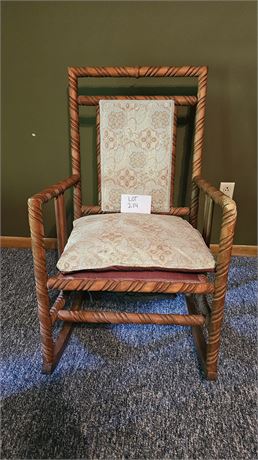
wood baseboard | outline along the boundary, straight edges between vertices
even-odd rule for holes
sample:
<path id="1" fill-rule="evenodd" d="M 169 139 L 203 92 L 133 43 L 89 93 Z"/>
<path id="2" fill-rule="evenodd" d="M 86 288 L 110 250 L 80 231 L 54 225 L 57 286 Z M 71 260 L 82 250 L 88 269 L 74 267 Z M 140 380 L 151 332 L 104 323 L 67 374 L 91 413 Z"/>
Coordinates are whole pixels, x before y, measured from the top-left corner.
<path id="1" fill-rule="evenodd" d="M 257 256 L 258 252 L 258 246 L 256 245 L 233 245 L 232 251 L 232 255 L 235 256 L 255 257 Z M 215 256 L 218 252 L 219 246 L 218 244 L 211 244 L 210 247 L 211 251 Z"/>
<path id="2" fill-rule="evenodd" d="M 0 236 L 0 247 L 5 248 L 31 248 L 31 237 L 20 237 L 4 236 Z M 258 246 L 254 245 L 233 245 L 232 254 L 234 256 L 242 256 L 253 257 L 257 256 L 258 250 Z M 45 238 L 44 240 L 46 249 L 57 249 L 57 242 L 56 238 Z M 213 254 L 217 254 L 219 245 L 217 244 L 211 244 L 211 250 Z"/>
<path id="3" fill-rule="evenodd" d="M 31 238 L 29 237 L 20 237 L 4 236 L 0 236 L 0 247 L 5 248 L 31 248 Z M 48 249 L 56 249 L 57 247 L 57 239 L 55 238 L 44 238 L 45 248 Z"/>

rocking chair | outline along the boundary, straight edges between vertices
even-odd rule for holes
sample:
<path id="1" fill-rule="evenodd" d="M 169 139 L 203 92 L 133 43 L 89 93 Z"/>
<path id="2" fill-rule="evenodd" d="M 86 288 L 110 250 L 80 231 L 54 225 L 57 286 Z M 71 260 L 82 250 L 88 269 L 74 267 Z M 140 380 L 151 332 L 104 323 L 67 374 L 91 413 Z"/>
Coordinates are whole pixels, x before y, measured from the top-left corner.
<path id="1" fill-rule="evenodd" d="M 31 197 L 28 201 L 31 234 L 43 360 L 43 372 L 51 373 L 57 364 L 68 341 L 74 322 L 98 323 L 130 323 L 191 326 L 195 345 L 207 379 L 216 380 L 226 289 L 236 218 L 236 206 L 234 201 L 215 188 L 201 177 L 206 92 L 207 88 L 207 67 L 69 67 L 69 81 L 70 133 L 71 142 L 72 176 Z M 185 293 L 189 314 L 162 314 L 80 310 L 83 291 L 139 292 L 144 293 Z M 152 96 L 143 95 L 129 96 L 79 95 L 78 80 L 82 77 L 142 78 L 197 77 L 198 86 L 196 95 Z M 188 207 L 175 207 L 174 202 L 174 193 L 177 117 L 178 106 L 195 106 L 191 201 Z M 96 106 L 98 187 L 99 195 L 99 206 L 82 205 L 79 118 L 79 106 Z M 54 198 L 59 258 L 57 275 L 49 277 L 47 273 L 42 206 Z M 152 197 L 152 214 L 124 214 L 120 212 L 120 194 L 147 195 Z M 216 263 L 209 249 L 214 204 L 221 208 L 222 214 L 219 247 Z M 74 228 L 68 240 L 64 192 L 73 187 Z M 205 196 L 202 237 L 197 228 L 200 190 Z M 55 342 L 53 336 L 53 326 L 58 319 L 64 321 L 61 331 Z M 60 290 L 59 295 L 51 307 L 49 295 L 49 289 Z M 74 300 L 70 309 L 65 309 L 68 296 L 75 290 Z M 133 247 L 132 234 L 139 236 L 138 247 Z M 213 271 L 214 282 L 208 276 L 206 271 Z M 210 306 L 206 294 L 212 294 L 213 298 Z M 203 331 L 207 327 L 207 341 Z"/>

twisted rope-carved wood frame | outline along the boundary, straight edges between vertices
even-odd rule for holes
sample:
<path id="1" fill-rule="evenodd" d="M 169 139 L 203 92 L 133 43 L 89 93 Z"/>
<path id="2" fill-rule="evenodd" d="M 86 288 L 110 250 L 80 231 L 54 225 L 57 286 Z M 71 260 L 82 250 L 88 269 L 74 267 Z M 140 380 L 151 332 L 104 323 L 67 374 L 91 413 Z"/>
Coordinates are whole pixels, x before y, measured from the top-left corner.
<path id="1" fill-rule="evenodd" d="M 206 66 L 158 67 L 69 67 L 68 71 L 69 85 L 70 132 L 72 164 L 72 173 L 81 175 L 80 144 L 79 117 L 79 105 L 97 106 L 100 99 L 173 99 L 176 105 L 196 105 L 195 130 L 193 153 L 192 178 L 201 174 L 204 129 L 205 107 L 207 88 L 207 76 L 208 70 Z M 78 79 L 83 77 L 112 78 L 132 77 L 137 79 L 147 77 L 152 78 L 157 77 L 161 78 L 176 77 L 196 77 L 198 83 L 197 96 L 107 96 L 103 95 L 99 96 L 80 96 L 78 92 Z M 175 215 L 190 215 L 190 221 L 193 226 L 197 227 L 198 201 L 199 192 L 198 187 L 194 187 L 193 191 L 191 209 L 187 208 L 173 208 L 174 170 L 172 167 L 171 190 L 171 208 L 169 213 Z M 74 191 L 74 219 L 84 215 L 84 207 L 82 207 L 81 185 L 79 183 L 78 186 Z M 97 139 L 98 193 L 100 198 L 100 189 L 101 185 L 100 172 L 100 143 L 98 134 Z M 172 163 L 175 164 L 175 148 L 173 148 Z M 99 131 L 99 117 L 97 111 L 97 134 Z M 97 208 L 94 206 L 93 214 Z M 88 206 L 89 214 L 91 212 Z"/>
<path id="2" fill-rule="evenodd" d="M 96 68 L 87 67 L 83 68 L 69 68 L 72 164 L 73 176 L 31 197 L 28 201 L 33 256 L 43 357 L 43 371 L 49 373 L 54 369 L 68 340 L 73 322 L 148 323 L 188 325 L 192 326 L 193 335 L 199 355 L 208 379 L 216 379 L 219 348 L 228 273 L 236 219 L 236 206 L 234 202 L 212 186 L 200 176 L 202 154 L 207 72 L 207 67 L 150 67 Z M 127 76 L 141 77 L 146 76 L 198 76 L 196 126 L 194 141 L 192 195 L 191 208 L 171 208 L 170 214 L 181 215 L 190 214 L 190 219 L 193 225 L 197 225 L 199 193 L 200 189 L 205 194 L 206 200 L 203 234 L 205 241 L 209 246 L 213 205 L 217 204 L 222 210 L 222 219 L 219 248 L 214 282 L 208 282 L 207 277 L 202 283 L 144 280 L 124 281 L 113 279 L 73 279 L 72 281 L 61 276 L 48 278 L 46 266 L 46 254 L 44 244 L 44 231 L 42 205 L 54 198 L 59 253 L 62 253 L 67 238 L 64 193 L 69 188 L 74 187 L 74 214 L 76 218 L 82 215 L 101 212 L 99 206 L 82 207 L 81 200 L 79 127 L 78 108 L 78 80 L 79 76 L 110 76 L 114 77 Z M 123 292 L 131 291 L 138 292 L 181 292 L 186 293 L 189 315 L 172 315 L 95 311 L 80 311 L 81 291 L 108 290 Z M 213 301 L 211 307 L 205 302 L 204 313 L 200 314 L 196 304 L 197 294 L 213 293 Z M 64 321 L 63 328 L 58 338 L 54 344 L 52 333 L 53 326 L 58 319 Z M 60 289 L 60 293 L 52 307 L 50 307 L 48 288 Z M 70 290 L 77 292 L 70 311 L 64 309 Z M 208 343 L 206 344 L 202 330 L 204 323 L 208 328 Z M 196 103 L 193 99 L 189 96 L 191 103 Z M 181 96 L 181 103 L 185 103 Z"/>

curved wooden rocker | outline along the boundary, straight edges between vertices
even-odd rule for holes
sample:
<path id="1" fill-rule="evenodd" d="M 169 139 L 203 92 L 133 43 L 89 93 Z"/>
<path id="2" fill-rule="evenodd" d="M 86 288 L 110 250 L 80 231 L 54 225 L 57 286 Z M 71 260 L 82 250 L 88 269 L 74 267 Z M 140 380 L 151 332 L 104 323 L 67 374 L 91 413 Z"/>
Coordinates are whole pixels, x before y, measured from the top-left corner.
<path id="1" fill-rule="evenodd" d="M 72 176 L 30 198 L 28 202 L 37 297 L 43 358 L 43 372 L 50 373 L 56 366 L 70 335 L 73 324 L 77 322 L 104 323 L 175 324 L 185 326 L 192 326 L 193 337 L 207 379 L 215 380 L 217 376 L 218 359 L 228 274 L 237 212 L 235 202 L 223 194 L 201 177 L 206 92 L 207 88 L 207 67 L 184 67 L 69 67 L 70 134 L 71 138 Z M 176 105 L 196 106 L 195 131 L 193 153 L 191 202 L 188 207 L 175 207 L 171 195 L 171 206 L 168 214 L 180 216 L 188 216 L 192 226 L 197 227 L 200 191 L 205 195 L 204 221 L 202 235 L 209 247 L 214 203 L 222 210 L 222 216 L 218 256 L 216 261 L 215 280 L 211 282 L 205 274 L 163 272 L 159 271 L 126 272 L 108 271 L 103 273 L 91 272 L 64 275 L 60 273 L 52 277 L 48 277 L 46 266 L 46 253 L 44 243 L 44 230 L 42 206 L 49 201 L 54 200 L 59 255 L 63 252 L 67 239 L 66 214 L 64 200 L 64 192 L 73 187 L 74 207 L 74 220 L 84 215 L 101 213 L 101 206 L 86 206 L 82 204 L 81 193 L 81 174 L 79 120 L 79 105 L 98 105 L 100 99 L 110 98 L 110 96 L 79 96 L 78 91 L 78 77 L 132 77 L 136 78 L 147 77 L 178 77 L 196 77 L 198 81 L 197 96 L 111 96 L 119 99 L 173 99 Z M 103 311 L 86 311 L 80 310 L 83 291 L 149 292 L 185 293 L 189 315 L 132 313 Z M 97 144 L 98 176 L 99 192 L 101 187 L 100 173 L 99 116 L 97 111 L 97 125 L 98 131 Z M 55 343 L 52 333 L 56 320 L 63 320 L 63 327 Z M 50 305 L 48 289 L 58 289 L 60 293 L 53 305 Z M 177 118 L 175 110 L 172 161 L 175 165 L 176 130 Z M 71 292 L 75 292 L 74 300 L 70 310 L 65 309 L 66 301 Z M 212 306 L 208 305 L 204 294 L 213 294 Z M 208 330 L 208 342 L 204 337 L 203 330 L 204 324 Z M 197 307 L 198 299 L 202 300 L 202 314 Z M 174 170 L 170 181 L 174 181 Z"/>

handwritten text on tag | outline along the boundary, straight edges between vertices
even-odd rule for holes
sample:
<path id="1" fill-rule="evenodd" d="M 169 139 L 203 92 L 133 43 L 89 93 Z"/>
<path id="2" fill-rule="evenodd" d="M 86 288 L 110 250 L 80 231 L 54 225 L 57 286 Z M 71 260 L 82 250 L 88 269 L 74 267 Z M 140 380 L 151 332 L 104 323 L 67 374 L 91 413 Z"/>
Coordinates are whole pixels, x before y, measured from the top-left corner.
<path id="1" fill-rule="evenodd" d="M 151 210 L 151 196 L 149 195 L 132 195 L 122 194 L 121 197 L 121 213 L 143 213 L 150 214 Z"/>

